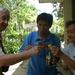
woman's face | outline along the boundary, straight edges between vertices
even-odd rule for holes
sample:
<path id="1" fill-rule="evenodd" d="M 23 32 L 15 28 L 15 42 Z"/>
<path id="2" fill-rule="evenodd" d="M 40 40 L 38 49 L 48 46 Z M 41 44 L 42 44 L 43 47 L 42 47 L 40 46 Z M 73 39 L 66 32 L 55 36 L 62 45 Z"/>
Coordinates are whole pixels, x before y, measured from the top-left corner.
<path id="1" fill-rule="evenodd" d="M 40 35 L 43 36 L 48 34 L 49 30 L 50 27 L 48 22 L 43 20 L 39 20 L 37 24 L 38 30 Z"/>
<path id="2" fill-rule="evenodd" d="M 0 32 L 4 30 L 5 30 L 8 25 L 8 23 L 10 16 L 9 14 L 2 12 L 0 14 Z"/>
<path id="3" fill-rule="evenodd" d="M 67 29 L 67 34 L 69 41 L 70 42 L 75 44 L 75 24 L 72 24 L 68 26 Z"/>

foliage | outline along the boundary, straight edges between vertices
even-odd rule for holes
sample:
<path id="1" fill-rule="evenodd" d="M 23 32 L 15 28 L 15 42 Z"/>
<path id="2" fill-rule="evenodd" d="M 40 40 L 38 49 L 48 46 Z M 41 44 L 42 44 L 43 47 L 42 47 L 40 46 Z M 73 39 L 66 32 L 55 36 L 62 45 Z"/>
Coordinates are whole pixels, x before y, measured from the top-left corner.
<path id="1" fill-rule="evenodd" d="M 54 23 L 52 27 L 52 32 L 56 34 L 60 39 L 62 42 L 64 39 L 64 19 L 63 15 L 64 17 L 63 10 L 63 2 L 56 2 L 51 4 L 53 4 L 53 12 L 56 17 L 57 17 L 57 21 L 55 22 Z M 56 32 L 53 31 L 54 27 L 56 31 Z"/>
<path id="2" fill-rule="evenodd" d="M 5 49 L 8 54 L 12 54 L 10 53 L 14 54 L 13 53 L 15 54 L 19 52 L 19 48 L 20 48 L 23 41 L 23 38 L 29 33 L 22 34 L 24 35 L 13 33 L 15 34 L 9 34 L 5 36 L 5 39 L 8 41 L 4 41 L 4 43 Z"/>
<path id="3" fill-rule="evenodd" d="M 34 23 L 36 19 L 37 14 L 38 16 L 38 11 L 40 11 L 33 6 L 35 5 L 30 4 L 29 0 L 0 0 L 0 6 L 3 6 L 9 9 L 11 13 L 10 22 L 9 20 L 9 25 L 5 31 L 3 33 L 3 42 L 5 43 L 3 43 L 5 47 L 5 49 L 7 52 L 8 53 L 18 53 L 18 49 L 19 49 L 22 43 L 24 38 L 30 31 L 25 31 L 27 30 L 25 26 L 27 23 Z"/>
<path id="4" fill-rule="evenodd" d="M 56 22 L 54 22 L 51 28 L 51 32 L 57 35 L 60 39 L 62 42 L 64 39 L 64 18 L 63 17 L 61 18 Z"/>
<path id="5" fill-rule="evenodd" d="M 52 3 L 53 7 L 53 12 L 54 14 L 57 18 L 57 20 L 63 17 L 64 16 L 63 11 L 63 2 L 54 2 L 56 3 Z"/>
<path id="6" fill-rule="evenodd" d="M 7 41 L 9 42 L 5 41 L 4 44 L 5 42 L 5 49 L 8 54 L 13 54 L 14 53 L 15 54 L 19 52 L 18 49 L 20 47 L 20 43 L 22 42 L 12 41 Z"/>

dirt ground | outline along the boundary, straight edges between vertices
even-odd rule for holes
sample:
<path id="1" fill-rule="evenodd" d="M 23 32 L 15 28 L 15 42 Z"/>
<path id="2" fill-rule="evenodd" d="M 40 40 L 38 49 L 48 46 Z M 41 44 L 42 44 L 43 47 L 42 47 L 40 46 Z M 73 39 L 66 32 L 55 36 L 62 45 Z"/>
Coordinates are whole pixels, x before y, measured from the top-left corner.
<path id="1" fill-rule="evenodd" d="M 5 75 L 26 75 L 27 69 L 27 67 L 29 59 L 25 60 L 14 65 L 11 65 L 9 70 L 6 74 L 5 72 Z M 61 71 L 63 73 L 65 74 L 63 75 L 73 75 L 71 71 L 72 70 L 63 70 L 62 65 L 61 67 L 57 67 L 57 69 Z"/>
<path id="2" fill-rule="evenodd" d="M 26 75 L 27 69 L 27 67 L 29 59 L 25 60 L 24 60 L 14 72 L 12 75 Z"/>

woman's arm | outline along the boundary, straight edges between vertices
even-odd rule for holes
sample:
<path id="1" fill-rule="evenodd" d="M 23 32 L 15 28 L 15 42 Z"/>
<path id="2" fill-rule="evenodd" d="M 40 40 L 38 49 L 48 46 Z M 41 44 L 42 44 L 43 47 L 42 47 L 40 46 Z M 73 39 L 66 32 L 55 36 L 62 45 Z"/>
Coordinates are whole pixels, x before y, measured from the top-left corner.
<path id="1" fill-rule="evenodd" d="M 40 46 L 35 46 L 33 47 L 29 50 L 26 51 L 26 50 L 18 54 L 9 54 L 1 56 L 0 57 L 0 67 L 4 66 L 8 66 L 19 62 L 28 58 L 32 56 L 38 55 L 42 50 L 42 47 Z"/>

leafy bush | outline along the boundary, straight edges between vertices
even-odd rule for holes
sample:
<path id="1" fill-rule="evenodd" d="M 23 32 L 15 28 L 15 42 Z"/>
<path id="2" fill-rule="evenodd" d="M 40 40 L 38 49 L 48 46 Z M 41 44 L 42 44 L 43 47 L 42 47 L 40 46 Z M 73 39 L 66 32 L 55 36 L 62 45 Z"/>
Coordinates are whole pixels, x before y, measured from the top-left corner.
<path id="1" fill-rule="evenodd" d="M 60 39 L 60 41 L 64 41 L 64 34 L 59 33 L 55 33 L 55 35 L 57 35 Z"/>
<path id="2" fill-rule="evenodd" d="M 11 54 L 15 54 L 19 53 L 19 48 L 20 48 L 25 37 L 28 33 L 20 34 L 15 34 L 17 33 L 13 34 L 9 34 L 5 35 L 5 37 L 3 39 L 4 48 L 6 52 L 6 53 Z"/>

